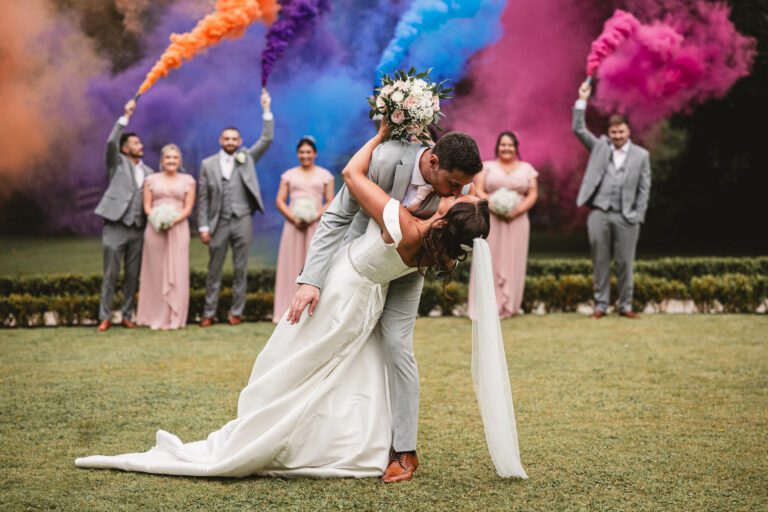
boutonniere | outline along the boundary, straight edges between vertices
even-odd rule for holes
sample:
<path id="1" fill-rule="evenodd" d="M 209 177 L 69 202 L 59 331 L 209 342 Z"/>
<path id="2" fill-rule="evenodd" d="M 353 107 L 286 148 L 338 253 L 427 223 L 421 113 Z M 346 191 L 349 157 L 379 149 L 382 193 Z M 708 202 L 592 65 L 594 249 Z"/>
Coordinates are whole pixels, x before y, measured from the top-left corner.
<path id="1" fill-rule="evenodd" d="M 247 155 L 242 151 L 241 151 L 237 153 L 236 152 L 235 159 L 238 163 L 243 164 L 245 163 L 247 159 Z"/>

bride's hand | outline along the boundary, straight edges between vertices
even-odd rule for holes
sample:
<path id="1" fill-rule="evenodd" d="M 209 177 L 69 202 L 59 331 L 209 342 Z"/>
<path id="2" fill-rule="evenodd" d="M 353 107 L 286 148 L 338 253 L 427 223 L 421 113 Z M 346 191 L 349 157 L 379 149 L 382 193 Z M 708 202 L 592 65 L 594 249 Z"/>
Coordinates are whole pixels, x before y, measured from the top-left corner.
<path id="1" fill-rule="evenodd" d="M 320 291 L 317 287 L 307 284 L 301 284 L 295 295 L 290 307 L 288 314 L 287 319 L 292 325 L 298 323 L 303 312 L 306 307 L 309 306 L 309 315 L 312 316 L 320 298 Z"/>
<path id="2" fill-rule="evenodd" d="M 382 142 L 387 140 L 391 134 L 392 130 L 385 113 L 382 117 L 379 127 L 378 134 L 377 134 L 381 139 Z"/>

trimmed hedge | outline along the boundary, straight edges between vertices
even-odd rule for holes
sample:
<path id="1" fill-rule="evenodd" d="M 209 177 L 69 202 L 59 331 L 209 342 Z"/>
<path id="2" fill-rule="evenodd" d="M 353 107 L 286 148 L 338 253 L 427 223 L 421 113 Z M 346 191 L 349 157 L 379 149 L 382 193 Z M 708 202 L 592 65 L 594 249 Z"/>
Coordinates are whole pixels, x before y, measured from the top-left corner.
<path id="1" fill-rule="evenodd" d="M 768 276 L 768 257 L 716 257 L 682 258 L 677 257 L 652 260 L 639 260 L 635 262 L 634 272 L 648 276 L 680 281 L 687 284 L 695 276 L 730 274 L 740 274 L 748 276 Z M 592 262 L 588 259 L 532 259 L 528 259 L 527 276 L 553 276 L 557 278 L 563 275 L 575 275 L 592 276 Z M 469 264 L 462 264 L 456 274 L 456 279 L 461 282 L 467 283 L 469 278 Z"/>
<path id="2" fill-rule="evenodd" d="M 43 326 L 43 315 L 48 312 L 56 313 L 57 325 L 71 326 L 92 324 L 98 321 L 99 303 L 100 295 L 67 295 L 48 297 L 35 297 L 29 294 L 13 294 L 6 297 L 0 297 L 0 326 Z M 272 314 L 273 294 L 270 290 L 261 292 L 251 292 L 246 295 L 246 304 L 243 316 L 245 320 L 252 321 L 269 320 Z M 188 322 L 193 323 L 201 319 L 205 299 L 203 290 L 190 291 L 190 302 Z M 221 320 L 225 320 L 233 298 L 231 289 L 222 289 L 216 316 Z M 120 297 L 116 297 L 114 307 L 118 308 L 121 301 Z"/>
<path id="3" fill-rule="evenodd" d="M 754 258 L 674 258 L 637 262 L 635 278 L 633 307 L 640 312 L 649 305 L 659 311 L 667 301 L 692 299 L 700 312 L 752 313 L 768 300 L 768 257 Z M 43 325 L 45 313 L 55 312 L 58 325 L 81 325 L 97 321 L 101 275 L 53 275 L 47 276 L 18 278 L 0 277 L 0 326 L 26 326 Z M 530 260 L 522 308 L 528 312 L 542 308 L 546 311 L 575 311 L 580 304 L 591 303 L 593 291 L 591 263 L 587 260 Z M 448 283 L 443 290 L 443 282 L 426 281 L 419 306 L 419 313 L 424 316 L 438 309 L 442 315 L 452 315 L 456 307 L 466 303 L 468 294 L 466 282 L 458 280 Z M 244 316 L 248 320 L 265 320 L 271 318 L 273 297 L 274 271 L 268 269 L 249 272 L 247 301 Z M 201 316 L 204 304 L 205 272 L 192 272 L 191 277 L 189 321 L 194 322 Z M 220 319 L 225 319 L 232 300 L 231 274 L 224 277 L 217 314 Z M 615 277 L 612 281 L 612 296 L 616 297 Z M 122 301 L 119 292 L 115 298 L 115 307 Z M 468 273 L 469 264 L 461 266 Z"/>

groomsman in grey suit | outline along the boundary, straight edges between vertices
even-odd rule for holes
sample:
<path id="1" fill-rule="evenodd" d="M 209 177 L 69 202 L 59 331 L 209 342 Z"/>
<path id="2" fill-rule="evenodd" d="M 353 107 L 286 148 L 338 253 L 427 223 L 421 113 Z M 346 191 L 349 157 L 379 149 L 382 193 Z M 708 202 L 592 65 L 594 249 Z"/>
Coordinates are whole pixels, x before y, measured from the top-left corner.
<path id="1" fill-rule="evenodd" d="M 375 149 L 369 168 L 368 177 L 417 216 L 429 217 L 437 211 L 441 197 L 459 196 L 470 192 L 470 185 L 475 174 L 483 168 L 477 145 L 471 137 L 462 133 L 453 132 L 445 134 L 432 149 L 419 144 L 394 141 L 385 142 Z M 419 384 L 418 371 L 413 352 L 413 331 L 424 278 L 418 273 L 412 273 L 390 283 L 384 309 L 377 328 L 382 340 L 389 382 L 394 428 L 391 460 L 382 480 L 387 483 L 410 480 L 418 466 L 416 451 L 419 399 Z M 291 323 L 297 323 L 307 305 L 311 316 L 320 298 L 320 294 L 327 271 L 334 257 L 346 257 L 338 249 L 362 235 L 366 230 L 369 218 L 344 185 L 321 218 L 311 243 L 305 266 L 297 280 L 300 285 L 287 316 Z"/>
<path id="2" fill-rule="evenodd" d="M 248 259 L 252 237 L 252 216 L 256 210 L 264 212 L 264 206 L 256 173 L 255 165 L 274 140 L 274 119 L 270 109 L 271 100 L 267 91 L 263 88 L 260 101 L 263 111 L 262 135 L 254 145 L 246 149 L 241 149 L 243 141 L 237 128 L 225 128 L 222 132 L 219 141 L 221 148 L 219 152 L 203 160 L 200 172 L 197 205 L 198 223 L 201 241 L 209 246 L 209 260 L 204 311 L 200 326 L 205 327 L 212 325 L 216 312 L 221 284 L 222 271 L 228 248 L 232 247 L 234 272 L 233 291 L 233 303 L 228 315 L 228 322 L 233 326 L 241 323 L 246 299 Z"/>
<path id="3" fill-rule="evenodd" d="M 138 136 L 131 132 L 123 132 L 135 110 L 136 102 L 132 99 L 124 106 L 124 115 L 117 120 L 107 142 L 106 161 L 109 186 L 94 212 L 105 220 L 102 237 L 104 273 L 100 299 L 98 332 L 103 332 L 111 327 L 112 305 L 116 281 L 120 272 L 121 260 L 124 260 L 125 279 L 123 288 L 122 325 L 128 328 L 135 328 L 135 323 L 131 320 L 134 307 L 134 297 L 137 292 L 143 242 L 143 233 L 146 220 L 142 198 L 142 188 L 145 177 L 154 171 L 141 161 L 143 154 L 143 146 Z"/>
<path id="4" fill-rule="evenodd" d="M 585 81 L 579 89 L 579 99 L 573 109 L 572 130 L 590 152 L 587 168 L 577 196 L 577 206 L 588 205 L 592 210 L 588 218 L 588 233 L 594 270 L 594 291 L 595 309 L 591 317 L 598 319 L 605 316 L 610 302 L 610 262 L 612 248 L 618 274 L 619 314 L 624 317 L 635 319 L 640 317 L 632 311 L 633 277 L 633 267 L 641 223 L 643 223 L 648 205 L 651 186 L 651 170 L 649 152 L 630 140 L 630 129 L 625 117 L 621 115 L 610 116 L 607 136 L 596 137 L 586 128 L 585 111 L 592 88 Z"/>

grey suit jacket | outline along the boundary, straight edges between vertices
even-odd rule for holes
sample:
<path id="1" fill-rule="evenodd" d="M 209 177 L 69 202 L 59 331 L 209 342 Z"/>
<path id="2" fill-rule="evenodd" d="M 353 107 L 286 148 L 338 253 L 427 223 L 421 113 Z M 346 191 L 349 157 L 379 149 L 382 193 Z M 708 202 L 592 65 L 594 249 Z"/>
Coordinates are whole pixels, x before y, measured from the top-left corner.
<path id="1" fill-rule="evenodd" d="M 362 235 L 367 229 L 369 217 L 345 186 L 343 186 L 321 218 L 311 242 L 305 266 L 297 280 L 298 284 L 308 284 L 321 288 L 330 265 L 339 248 Z M 399 141 L 388 141 L 375 148 L 369 167 L 368 177 L 392 197 L 401 202 L 411 182 L 414 165 L 421 145 Z M 426 213 L 436 211 L 441 198 L 434 193 L 422 206 L 418 211 Z"/>
<path id="2" fill-rule="evenodd" d="M 644 222 L 650 194 L 651 184 L 651 170 L 649 152 L 636 144 L 632 143 L 623 166 L 626 174 L 621 193 L 622 214 L 627 221 L 633 224 Z M 585 110 L 574 108 L 573 112 L 572 127 L 573 131 L 590 152 L 590 156 L 577 198 L 577 206 L 589 205 L 602 180 L 612 156 L 610 139 L 604 135 L 598 138 L 587 129 L 585 121 Z"/>
<path id="3" fill-rule="evenodd" d="M 133 171 L 133 165 L 129 158 L 121 153 L 119 145 L 120 138 L 125 128 L 122 124 L 116 122 L 108 138 L 106 153 L 106 164 L 109 182 L 108 188 L 95 209 L 96 214 L 110 221 L 118 221 L 125 213 L 135 193 L 141 194 L 142 190 L 135 185 L 135 179 Z M 145 176 L 155 172 L 144 164 Z"/>
<path id="4" fill-rule="evenodd" d="M 198 184 L 197 207 L 198 228 L 208 228 L 212 234 L 217 226 L 222 205 L 222 173 L 219 158 L 218 152 L 202 160 Z M 263 120 L 262 134 L 256 143 L 246 150 L 240 149 L 235 154 L 242 153 L 245 159 L 244 163 L 238 162 L 236 157 L 232 176 L 239 174 L 252 198 L 256 209 L 263 212 L 264 206 L 257 177 L 255 164 L 263 155 L 269 147 L 274 139 L 274 119 Z"/>

